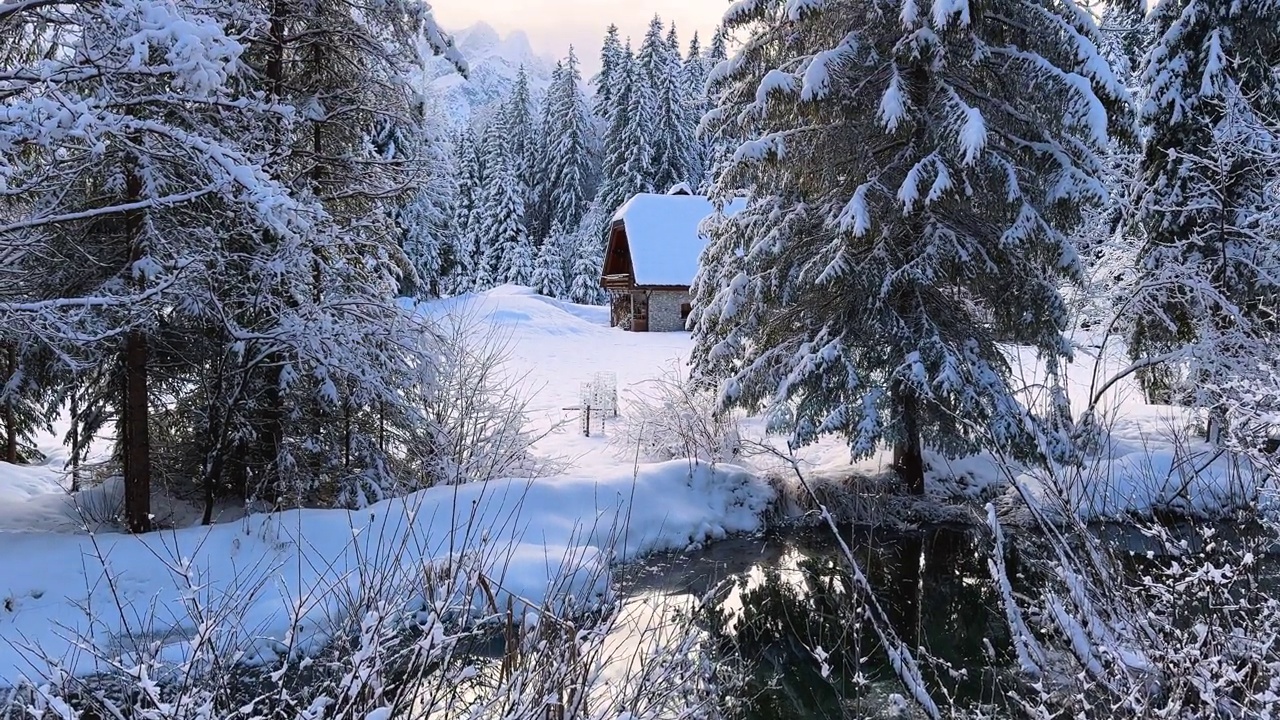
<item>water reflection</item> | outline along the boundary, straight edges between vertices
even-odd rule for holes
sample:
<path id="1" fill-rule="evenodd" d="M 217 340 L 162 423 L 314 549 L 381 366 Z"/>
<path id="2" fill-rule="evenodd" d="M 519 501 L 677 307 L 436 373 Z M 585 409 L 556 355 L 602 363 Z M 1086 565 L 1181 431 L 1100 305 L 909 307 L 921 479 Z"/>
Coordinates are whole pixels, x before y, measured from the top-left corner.
<path id="1" fill-rule="evenodd" d="M 815 533 L 728 541 L 695 556 L 661 558 L 624 578 L 624 590 L 634 597 L 654 594 L 700 596 L 727 580 L 703 619 L 722 657 L 732 658 L 742 672 L 733 698 L 725 698 L 750 718 L 902 717 L 905 705 L 892 696 L 904 694 L 865 612 L 867 599 L 851 582 L 847 567 L 829 533 Z M 1007 635 L 986 566 L 987 550 L 983 536 L 958 528 L 938 527 L 912 533 L 846 532 L 846 539 L 888 614 L 894 631 L 920 657 L 931 692 L 951 696 L 954 705 L 973 708 L 998 700 L 998 681 L 1009 664 Z"/>

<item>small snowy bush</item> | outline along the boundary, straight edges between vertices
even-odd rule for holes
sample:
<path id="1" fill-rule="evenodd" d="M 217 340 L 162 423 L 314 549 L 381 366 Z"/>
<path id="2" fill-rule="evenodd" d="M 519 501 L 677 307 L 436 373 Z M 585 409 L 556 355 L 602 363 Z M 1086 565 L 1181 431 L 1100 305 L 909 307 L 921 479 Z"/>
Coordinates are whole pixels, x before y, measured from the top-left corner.
<path id="1" fill-rule="evenodd" d="M 436 386 L 427 398 L 426 413 L 433 437 L 430 453 L 423 459 L 428 484 L 451 484 L 511 477 L 533 477 L 543 473 L 545 461 L 537 461 L 530 455 L 529 448 L 543 436 L 527 429 L 530 395 L 527 375 L 513 374 L 507 365 L 512 352 L 511 337 L 499 326 L 481 322 L 471 311 L 463 310 L 442 316 L 436 325 L 439 347 Z"/>
<path id="2" fill-rule="evenodd" d="M 395 716 L 468 720 L 676 717 L 691 720 L 718 720 L 718 666 L 693 618 L 661 598 L 619 605 L 550 591 L 545 602 L 531 604 L 504 588 L 503 549 L 494 545 L 483 554 L 465 553 L 415 563 L 411 558 L 423 551 L 408 540 L 397 546 L 353 540 L 351 548 L 362 555 L 352 574 L 305 589 L 286 608 L 288 632 L 266 631 L 244 616 L 275 572 L 290 573 L 292 568 L 248 568 L 232 587 L 209 587 L 199 568 L 176 554 L 169 559 L 180 608 L 141 608 L 125 603 L 91 608 L 97 618 L 119 614 L 124 632 L 106 641 L 90 627 L 76 634 L 79 652 L 88 653 L 96 670 L 90 675 L 69 673 L 64 658 L 49 657 L 37 647 L 27 648 L 33 671 L 16 687 L 0 693 L 0 718 L 36 720 L 111 718 L 118 720 L 266 720 L 272 718 L 324 718 L 328 720 L 386 720 Z M 96 559 L 112 597 L 129 581 L 113 572 L 101 551 Z M 574 584 L 552 577 L 553 588 Z"/>
<path id="3" fill-rule="evenodd" d="M 656 462 L 678 459 L 689 459 L 713 463 L 732 461 L 739 457 L 742 447 L 738 422 L 734 415 L 717 412 L 715 395 L 707 389 L 696 385 L 676 367 L 670 367 L 659 377 L 630 388 L 621 423 L 622 432 L 613 439 L 618 453 L 628 456 L 638 455 L 640 460 Z"/>

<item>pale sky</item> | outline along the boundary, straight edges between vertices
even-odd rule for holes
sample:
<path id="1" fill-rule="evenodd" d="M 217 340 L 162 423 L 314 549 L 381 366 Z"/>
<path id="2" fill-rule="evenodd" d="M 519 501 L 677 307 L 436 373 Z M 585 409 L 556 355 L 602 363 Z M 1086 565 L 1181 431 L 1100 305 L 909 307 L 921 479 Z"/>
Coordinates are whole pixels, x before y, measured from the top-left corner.
<path id="1" fill-rule="evenodd" d="M 727 0 L 429 0 L 438 21 L 447 29 L 460 29 L 482 20 L 504 35 L 513 30 L 525 30 L 536 53 L 557 58 L 562 57 L 570 44 L 574 45 L 586 71 L 593 72 L 598 68 L 600 46 L 609 23 L 617 24 L 623 38 L 630 36 L 637 47 L 653 15 L 658 14 L 667 22 L 675 21 L 681 44 L 685 48 L 696 29 L 704 47 L 728 4 Z"/>

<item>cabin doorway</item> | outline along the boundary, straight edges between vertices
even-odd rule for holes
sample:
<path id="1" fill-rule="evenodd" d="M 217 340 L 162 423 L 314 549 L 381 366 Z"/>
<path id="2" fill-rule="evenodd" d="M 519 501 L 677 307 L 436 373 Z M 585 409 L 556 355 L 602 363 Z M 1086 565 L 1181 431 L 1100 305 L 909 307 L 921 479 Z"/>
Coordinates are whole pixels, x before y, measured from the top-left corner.
<path id="1" fill-rule="evenodd" d="M 632 305 L 631 330 L 637 332 L 647 332 L 649 328 L 649 299 L 647 293 L 633 296 Z"/>
<path id="2" fill-rule="evenodd" d="M 631 316 L 631 311 L 632 301 L 630 292 L 613 292 L 611 299 L 611 314 L 610 323 L 612 327 L 621 327 L 628 330 Z"/>

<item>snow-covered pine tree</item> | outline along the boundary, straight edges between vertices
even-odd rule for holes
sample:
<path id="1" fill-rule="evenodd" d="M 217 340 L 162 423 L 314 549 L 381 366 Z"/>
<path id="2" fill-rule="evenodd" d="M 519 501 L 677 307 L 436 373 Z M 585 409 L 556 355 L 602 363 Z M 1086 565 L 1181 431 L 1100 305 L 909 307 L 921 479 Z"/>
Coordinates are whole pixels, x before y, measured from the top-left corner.
<path id="1" fill-rule="evenodd" d="M 394 2 L 358 13 L 334 3 L 208 3 L 109 1 L 56 8 L 42 4 L 21 5 L 5 20 L 37 28 L 55 25 L 69 32 L 40 35 L 55 43 L 39 56 L 40 67 L 0 68 L 7 121 L 0 130 L 0 183 L 22 190 L 0 198 L 0 253 L 19 263 L 16 274 L 27 279 L 14 301 L 0 300 L 0 326 L 18 330 L 25 344 L 43 346 L 65 372 L 51 374 L 42 389 L 71 413 L 73 438 L 84 438 L 115 419 L 128 525 L 133 531 L 148 529 L 150 481 L 156 461 L 163 476 L 182 478 L 204 493 L 207 513 L 217 496 L 263 491 L 265 497 L 296 502 L 387 479 L 389 437 L 413 433 L 414 395 L 424 388 L 427 357 L 405 352 L 415 328 L 393 302 L 398 270 L 405 267 L 394 211 L 419 188 L 424 162 L 403 152 L 383 153 L 374 140 L 380 128 L 414 126 L 411 95 L 401 79 L 425 34 L 429 46 L 447 50 L 443 36 L 420 5 Z M 55 112 L 70 125 L 46 122 L 62 101 L 73 103 Z M 83 453 L 83 441 L 72 440 L 74 455 Z"/>
<path id="2" fill-rule="evenodd" d="M 702 77 L 697 96 L 703 99 L 698 114 L 695 135 L 702 150 L 702 174 L 695 186 L 700 194 L 706 194 L 715 180 L 718 168 L 725 166 L 732 156 L 735 146 L 732 139 L 724 137 L 716 123 L 703 123 L 706 114 L 710 112 L 714 104 L 706 86 L 712 71 L 722 62 L 727 61 L 727 35 L 723 26 L 718 26 L 713 36 L 712 41 L 705 54 L 704 65 L 707 71 Z"/>
<path id="3" fill-rule="evenodd" d="M 486 130 L 484 143 L 486 180 L 483 194 L 482 237 L 484 241 L 483 258 L 486 274 L 493 284 L 514 283 L 526 286 L 530 284 L 533 267 L 533 249 L 524 225 L 524 211 L 519 182 L 515 173 L 517 162 L 513 156 L 504 116 L 500 115 L 493 119 Z"/>
<path id="4" fill-rule="evenodd" d="M 611 120 L 614 110 L 618 103 L 619 84 L 623 77 L 623 68 L 627 62 L 616 24 L 609 24 L 601 51 L 601 69 L 593 81 L 594 93 L 593 111 L 597 118 L 607 122 Z"/>
<path id="5" fill-rule="evenodd" d="M 628 45 L 624 51 L 615 100 L 617 106 L 606 134 L 603 151 L 602 184 L 598 199 L 600 205 L 610 214 L 636 193 L 654 191 L 650 161 L 653 154 L 648 141 L 653 124 L 653 99 L 647 83 L 641 80 L 639 71 Z M 603 225 L 594 229 L 596 233 L 603 234 Z"/>
<path id="6" fill-rule="evenodd" d="M 370 137 L 381 125 L 416 128 L 415 95 L 407 80 L 424 47 L 458 58 L 423 4 L 407 0 L 353 6 L 336 0 L 280 0 L 263 6 L 267 17 L 246 53 L 270 101 L 297 108 L 296 122 L 271 143 L 280 149 L 266 166 L 270 173 L 288 179 L 295 194 L 318 204 L 317 227 L 296 242 L 277 236 L 261 236 L 258 252 L 290 263 L 293 288 L 262 302 L 274 312 L 254 317 L 253 330 L 263 338 L 249 343 L 249 356 L 264 354 L 270 359 L 252 383 L 254 399 L 247 423 L 255 429 L 248 452 L 234 454 L 249 461 L 253 482 L 268 498 L 295 503 L 314 495 L 338 496 L 356 505 L 387 491 L 399 480 L 388 449 L 409 446 L 389 439 L 413 435 L 426 363 L 431 362 L 429 344 L 408 336 L 423 332 L 394 302 L 396 275 L 409 265 L 400 247 L 395 211 L 417 192 L 426 177 L 426 159 L 407 154 L 381 155 Z M 404 353 L 404 347 L 421 347 L 423 354 Z"/>
<path id="7" fill-rule="evenodd" d="M 537 156 L 535 161 L 534 186 L 531 193 L 531 203 L 527 202 L 525 208 L 526 231 L 534 241 L 534 246 L 538 248 L 549 234 L 553 220 L 552 204 L 555 191 L 554 167 L 558 160 L 552 153 L 557 141 L 555 135 L 555 90 L 563 84 L 565 69 L 563 61 L 558 61 L 552 72 L 550 81 L 542 102 L 537 145 Z"/>
<path id="8" fill-rule="evenodd" d="M 33 462 L 40 459 L 36 446 L 38 433 L 51 432 L 54 415 L 49 399 L 49 378 L 40 376 L 61 370 L 56 359 L 45 349 L 22 344 L 24 339 L 16 333 L 0 333 L 0 461 L 12 464 Z"/>
<path id="9" fill-rule="evenodd" d="M 455 294 L 476 290 L 476 276 L 484 264 L 479 261 L 485 247 L 480 235 L 484 227 L 484 189 L 485 185 L 484 164 L 480 157 L 480 143 L 476 140 L 475 131 L 469 127 L 459 132 L 456 146 L 458 186 L 457 203 L 454 210 L 454 252 L 458 263 L 453 267 L 452 290 Z"/>
<path id="10" fill-rule="evenodd" d="M 604 246 L 603 233 L 599 228 L 606 226 L 614 211 L 604 209 L 598 198 L 590 205 L 568 243 L 572 249 L 568 296 L 571 301 L 580 304 L 600 304 L 604 294 L 600 284 L 603 263 Z"/>
<path id="11" fill-rule="evenodd" d="M 15 7 L 5 23 L 34 30 L 47 44 L 25 64 L 0 68 L 6 122 L 0 126 L 0 184 L 10 190 L 0 194 L 0 255 L 8 282 L 0 293 L 0 344 L 16 362 L 1 393 L 18 392 L 18 399 L 65 397 L 64 389 L 97 378 L 93 429 L 116 422 L 116 459 L 125 483 L 125 524 L 133 533 L 150 530 L 153 412 L 161 381 L 153 369 L 158 356 L 175 337 L 174 326 L 204 322 L 214 292 L 227 289 L 219 254 L 227 236 L 264 231 L 298 232 L 298 208 L 284 188 L 260 171 L 265 157 L 253 143 L 281 117 L 255 94 L 248 69 L 239 59 L 244 48 L 224 30 L 236 9 L 187 3 L 126 3 L 110 1 L 59 8 L 35 4 Z M 167 371 L 180 373 L 191 368 L 190 354 Z M 48 34 L 37 30 L 54 24 L 74 31 Z M 73 431 L 85 428 L 75 414 Z"/>
<path id="12" fill-rule="evenodd" d="M 695 32 L 690 42 L 687 54 L 680 75 L 686 106 L 689 155 L 688 181 L 692 187 L 699 188 L 707 174 L 707 164 L 709 153 L 709 144 L 698 134 L 698 127 L 702 117 L 711 107 L 705 88 L 707 78 L 709 74 L 708 58 L 703 54 L 698 34 Z"/>
<path id="13" fill-rule="evenodd" d="M 665 39 L 663 35 L 664 26 L 660 17 L 654 16 L 636 58 L 637 78 L 634 88 L 651 98 L 650 110 L 652 121 L 643 123 L 636 129 L 644 133 L 651 153 L 647 170 L 647 184 L 662 192 L 681 182 L 688 182 L 693 131 L 693 125 L 689 115 L 682 80 L 682 65 L 673 25 Z"/>
<path id="14" fill-rule="evenodd" d="M 581 88 L 581 77 L 575 52 L 571 46 L 568 55 L 560 67 L 547 94 L 548 117 L 544 174 L 549 190 L 547 201 L 551 222 L 563 228 L 576 227 L 596 189 L 595 145 L 589 109 Z"/>
<path id="15" fill-rule="evenodd" d="M 518 70 L 514 86 L 501 111 L 505 115 L 504 121 L 508 134 L 508 153 L 524 206 L 528 208 L 535 206 L 538 187 L 539 153 L 537 134 L 534 130 L 534 112 L 527 71 L 522 64 Z"/>
<path id="16" fill-rule="evenodd" d="M 1066 290 L 1081 329 L 1107 328 L 1117 309 L 1127 303 L 1132 292 L 1133 271 L 1137 250 L 1136 238 L 1124 227 L 1134 198 L 1135 178 L 1140 151 L 1137 129 L 1112 137 L 1106 156 L 1104 181 L 1108 190 L 1106 203 L 1086 211 L 1085 220 L 1076 230 L 1073 241 L 1087 268 L 1083 286 Z M 1135 82 L 1139 63 L 1146 52 L 1149 37 L 1142 0 L 1115 0 L 1107 3 L 1100 24 L 1102 39 L 1100 49 L 1118 82 L 1128 88 L 1131 98 L 1131 116 L 1136 116 L 1136 107 L 1141 104 L 1140 91 Z"/>
<path id="17" fill-rule="evenodd" d="M 1270 0 L 1215 2 L 1200 0 L 1164 0 L 1153 11 L 1156 39 L 1142 75 L 1144 101 L 1140 117 L 1146 141 L 1138 172 L 1140 195 L 1134 213 L 1132 231 L 1143 239 L 1130 345 L 1136 365 L 1145 367 L 1148 391 L 1163 398 L 1209 410 L 1209 438 L 1237 442 L 1260 427 L 1258 415 L 1277 403 L 1246 401 L 1244 397 L 1280 397 L 1274 372 L 1259 367 L 1257 358 L 1280 354 L 1276 311 L 1280 303 L 1280 256 L 1276 241 L 1280 228 L 1275 209 L 1280 181 L 1280 137 L 1276 123 L 1280 115 L 1280 3 Z"/>
<path id="18" fill-rule="evenodd" d="M 422 179 L 418 188 L 395 213 L 402 237 L 401 248 L 410 266 L 399 281 L 400 295 L 422 299 L 441 296 L 449 291 L 450 279 L 458 262 L 452 238 L 456 236 L 453 221 L 457 187 L 455 176 L 458 164 L 451 153 L 444 133 L 437 120 L 441 115 L 432 98 L 422 98 L 418 100 L 417 126 L 412 128 L 398 128 L 390 126 L 378 143 L 382 153 L 397 153 L 418 159 L 423 165 Z"/>
<path id="19" fill-rule="evenodd" d="M 531 285 L 534 290 L 545 296 L 555 298 L 564 298 L 566 291 L 563 251 L 565 244 L 564 232 L 560 224 L 556 223 L 539 249 L 534 268 Z"/>
<path id="20" fill-rule="evenodd" d="M 1100 50 L 1109 63 L 1116 78 L 1130 87 L 1140 73 L 1143 60 L 1147 54 L 1150 36 L 1146 19 L 1145 0 L 1109 0 L 1103 12 L 1100 23 L 1102 43 Z"/>
<path id="21" fill-rule="evenodd" d="M 1070 1 L 994 0 L 978 4 L 866 0 L 820 3 L 762 0 L 734 5 L 725 15 L 726 26 L 747 36 L 735 59 L 712 73 L 718 104 L 712 120 L 741 143 L 714 190 L 719 203 L 743 193 L 747 206 L 737 216 L 711 223 L 711 240 L 694 287 L 695 365 L 704 377 L 723 379 L 722 406 L 766 410 L 773 426 L 788 428 L 793 447 L 833 432 L 846 437 L 854 457 L 867 457 L 885 443 L 893 448 L 895 470 L 912 492 L 924 492 L 924 445 L 953 458 L 991 442 L 1022 458 L 1041 455 L 1031 419 L 1016 397 L 1002 342 L 1034 347 L 1053 371 L 1071 348 L 1062 334 L 1067 317 L 1058 286 L 1077 278 L 1081 268 L 1067 237 L 1084 207 L 1101 201 L 1101 154 L 1108 140 L 1108 109 L 1121 107 L 1124 92 L 1097 51 L 1098 33 L 1094 21 Z"/>

